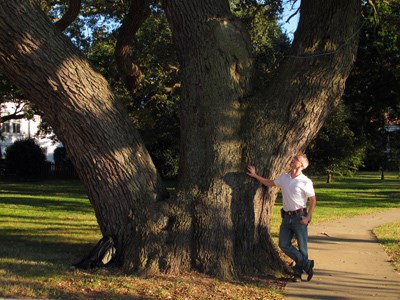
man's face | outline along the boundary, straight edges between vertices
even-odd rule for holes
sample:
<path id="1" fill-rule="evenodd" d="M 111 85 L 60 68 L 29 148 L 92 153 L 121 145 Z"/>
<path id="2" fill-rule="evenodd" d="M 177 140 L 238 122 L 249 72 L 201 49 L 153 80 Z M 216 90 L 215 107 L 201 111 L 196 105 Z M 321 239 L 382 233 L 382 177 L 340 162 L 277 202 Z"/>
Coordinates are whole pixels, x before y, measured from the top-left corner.
<path id="1" fill-rule="evenodd" d="M 297 168 L 303 167 L 303 165 L 301 161 L 301 157 L 297 156 L 293 156 L 293 157 L 290 163 L 290 167 L 294 169 L 294 168 L 298 169 Z"/>

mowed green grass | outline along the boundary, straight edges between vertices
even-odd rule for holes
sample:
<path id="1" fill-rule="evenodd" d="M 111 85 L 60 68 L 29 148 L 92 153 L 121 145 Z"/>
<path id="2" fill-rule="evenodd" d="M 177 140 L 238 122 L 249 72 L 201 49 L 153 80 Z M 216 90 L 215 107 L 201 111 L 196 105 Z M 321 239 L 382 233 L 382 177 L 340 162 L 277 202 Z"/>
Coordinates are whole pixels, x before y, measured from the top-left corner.
<path id="1" fill-rule="evenodd" d="M 6 297 L 53 298 L 60 294 L 57 289 L 44 287 L 44 282 L 67 272 L 71 263 L 76 262 L 79 258 L 79 254 L 89 249 L 100 237 L 97 223 L 91 206 L 81 184 L 77 181 L 58 182 L 14 183 L 0 182 L 0 189 L 0 291 L 0 295 Z"/>
<path id="2" fill-rule="evenodd" d="M 123 275 L 116 270 L 100 270 L 82 271 L 70 269 L 71 264 L 77 262 L 101 237 L 92 208 L 81 184 L 77 181 L 50 181 L 33 183 L 14 183 L 0 182 L 0 297 L 48 299 L 215 299 L 282 299 L 282 282 L 273 279 L 244 282 L 226 282 L 196 274 L 187 274 L 179 277 L 161 276 L 149 279 Z M 400 181 L 396 174 L 386 175 L 385 180 L 381 182 L 379 174 L 364 173 L 351 178 L 337 178 L 333 184 L 324 184 L 324 178 L 312 178 L 315 184 L 318 202 L 312 222 L 316 222 L 370 213 L 391 208 L 400 207 Z M 399 235 L 393 236 L 399 228 L 399 224 L 384 230 L 386 237 L 381 240 L 399 245 Z M 279 222 L 280 199 L 278 201 L 273 214 L 272 234 L 276 235 Z"/>
<path id="3" fill-rule="evenodd" d="M 397 272 L 400 272 L 400 222 L 395 222 L 378 227 L 373 230 L 379 241 L 383 246 Z"/>
<path id="4" fill-rule="evenodd" d="M 400 179 L 398 173 L 391 173 L 385 174 L 385 180 L 380 180 L 380 173 L 374 173 L 364 172 L 352 177 L 344 177 L 334 178 L 334 182 L 326 184 L 326 178 L 309 176 L 313 181 L 317 199 L 317 204 L 312 221 L 313 223 L 368 214 L 392 208 L 396 208 L 400 207 Z M 279 195 L 277 202 L 274 208 L 272 231 L 273 235 L 277 233 L 280 222 L 280 217 L 279 210 L 281 207 L 281 199 Z"/>

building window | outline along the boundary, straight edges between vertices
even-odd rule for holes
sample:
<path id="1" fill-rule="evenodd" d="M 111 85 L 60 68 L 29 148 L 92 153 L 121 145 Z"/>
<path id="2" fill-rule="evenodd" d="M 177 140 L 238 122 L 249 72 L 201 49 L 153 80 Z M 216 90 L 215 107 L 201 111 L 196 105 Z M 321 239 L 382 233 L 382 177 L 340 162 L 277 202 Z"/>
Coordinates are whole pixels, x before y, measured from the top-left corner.
<path id="1" fill-rule="evenodd" d="M 13 129 L 13 133 L 20 133 L 20 127 L 21 127 L 20 123 L 13 123 L 12 125 Z"/>
<path id="2" fill-rule="evenodd" d="M 5 133 L 9 133 L 10 131 L 10 124 L 7 120 L 7 122 L 2 123 L 1 130 L 1 132 Z"/>

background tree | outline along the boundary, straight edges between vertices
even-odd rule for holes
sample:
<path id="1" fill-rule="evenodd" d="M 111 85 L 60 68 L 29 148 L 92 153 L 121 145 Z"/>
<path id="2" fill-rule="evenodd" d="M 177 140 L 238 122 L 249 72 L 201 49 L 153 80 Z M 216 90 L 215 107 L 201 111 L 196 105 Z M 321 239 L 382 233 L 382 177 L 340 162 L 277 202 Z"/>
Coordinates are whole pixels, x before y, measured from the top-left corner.
<path id="1" fill-rule="evenodd" d="M 33 117 L 33 111 L 32 106 L 27 103 L 23 101 L 24 97 L 19 89 L 9 82 L 5 77 L 0 74 L 0 111 L 2 112 L 2 116 L 0 118 L 0 123 L 6 122 L 10 120 L 13 120 L 25 118 L 29 119 Z M 10 114 L 5 114 L 5 107 L 4 102 L 13 102 L 15 107 L 15 111 L 8 113 Z"/>
<path id="2" fill-rule="evenodd" d="M 0 3 L 0 71 L 14 81 L 44 113 L 57 134 L 63 141 L 87 191 L 103 234 L 115 237 L 118 250 L 117 262 L 127 270 L 149 274 L 160 271 L 175 272 L 194 270 L 227 278 L 245 274 L 265 273 L 281 268 L 282 264 L 269 235 L 269 223 L 277 189 L 265 190 L 246 177 L 244 170 L 247 163 L 253 162 L 265 176 L 274 177 L 286 167 L 293 153 L 304 150 L 320 129 L 325 119 L 340 99 L 356 53 L 360 11 L 360 1 L 329 1 L 303 0 L 301 4 L 301 17 L 289 54 L 278 67 L 265 88 L 258 90 L 252 86 L 254 67 L 251 44 L 246 27 L 232 14 L 228 1 L 202 0 L 164 1 L 163 5 L 171 29 L 180 69 L 181 82 L 180 119 L 181 138 L 179 179 L 175 195 L 168 199 L 161 180 L 138 133 L 129 120 L 127 112 L 113 94 L 107 82 L 94 70 L 81 53 L 44 15 L 34 0 Z"/>
<path id="3" fill-rule="evenodd" d="M 142 73 L 140 88 L 133 97 L 125 87 L 124 82 L 120 80 L 120 76 L 114 57 L 114 46 L 116 42 L 114 31 L 104 32 L 88 47 L 87 56 L 91 61 L 107 79 L 118 100 L 124 103 L 128 110 L 129 115 L 133 123 L 140 133 L 146 146 L 150 153 L 156 166 L 164 178 L 176 177 L 179 157 L 179 122 L 178 111 L 180 83 L 178 75 L 179 66 L 171 40 L 171 33 L 164 13 L 159 10 L 154 10 L 137 33 L 133 42 L 134 50 L 130 59 L 136 62 Z"/>
<path id="4" fill-rule="evenodd" d="M 364 151 L 366 156 L 365 163 L 365 169 L 370 170 L 390 169 L 391 170 L 399 170 L 398 158 L 399 148 L 398 142 L 399 74 L 398 70 L 399 60 L 399 53 L 398 49 L 399 41 L 398 33 L 399 25 L 397 15 L 399 11 L 399 4 L 395 1 L 376 1 L 374 7 L 364 2 L 363 9 L 364 18 L 361 30 L 361 40 L 356 63 L 347 81 L 344 99 L 346 108 L 339 107 L 340 111 L 331 116 L 320 132 L 317 138 L 313 141 L 308 150 L 312 162 L 309 172 L 337 175 L 349 175 L 364 165 L 360 160 Z"/>
<path id="5" fill-rule="evenodd" d="M 359 49 L 356 62 L 347 82 L 344 97 L 344 103 L 351 113 L 350 120 L 350 127 L 356 136 L 366 140 L 366 150 L 365 169 L 372 170 L 384 169 L 394 164 L 388 163 L 387 148 L 389 139 L 395 147 L 394 133 L 386 130 L 386 126 L 398 120 L 400 99 L 400 74 L 399 70 L 400 60 L 400 40 L 399 36 L 400 28 L 398 16 L 400 12 L 400 5 L 398 1 L 380 1 L 374 1 L 375 8 L 367 4 L 363 5 L 364 22 L 361 29 Z"/>
<path id="6" fill-rule="evenodd" d="M 400 130 L 395 130 L 397 131 L 389 132 L 389 146 L 388 144 L 389 156 L 388 165 L 390 165 L 391 166 L 387 168 L 388 170 L 397 171 L 400 173 Z"/>
<path id="7" fill-rule="evenodd" d="M 306 171 L 312 174 L 319 174 L 327 176 L 327 183 L 332 182 L 334 176 L 352 175 L 363 165 L 363 161 L 365 154 L 365 146 L 366 142 L 358 139 L 348 126 L 348 114 L 344 105 L 342 103 L 327 120 L 315 140 L 313 140 L 308 149 L 307 153 L 311 162 L 309 170 Z"/>

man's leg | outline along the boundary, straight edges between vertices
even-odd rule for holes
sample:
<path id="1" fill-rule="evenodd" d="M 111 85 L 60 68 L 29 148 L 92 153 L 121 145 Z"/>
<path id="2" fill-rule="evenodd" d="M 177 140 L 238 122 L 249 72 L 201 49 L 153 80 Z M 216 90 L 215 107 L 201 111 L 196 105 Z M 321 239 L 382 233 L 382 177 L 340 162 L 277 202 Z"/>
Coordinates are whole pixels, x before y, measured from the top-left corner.
<path id="1" fill-rule="evenodd" d="M 280 228 L 279 239 L 279 246 L 282 251 L 288 256 L 295 261 L 296 265 L 293 269 L 296 276 L 301 276 L 303 269 L 303 254 L 296 248 L 292 244 L 292 239 L 295 233 L 293 229 L 294 222 L 296 222 L 296 218 L 289 216 L 285 216 L 282 221 Z"/>
<path id="2" fill-rule="evenodd" d="M 301 254 L 302 259 L 301 260 L 303 269 L 307 265 L 308 261 L 308 225 L 304 225 L 300 223 L 300 217 L 302 216 L 297 216 L 293 219 L 295 219 L 293 226 L 294 234 L 296 238 L 298 245 L 298 249 Z"/>
<path id="3" fill-rule="evenodd" d="M 302 255 L 302 261 L 301 268 L 307 272 L 308 276 L 307 281 L 311 280 L 313 273 L 314 261 L 308 259 L 308 225 L 306 225 L 300 224 L 300 220 L 301 216 L 299 214 L 298 218 L 298 222 L 295 222 L 296 225 L 293 226 L 294 232 L 298 245 L 299 250 Z"/>

